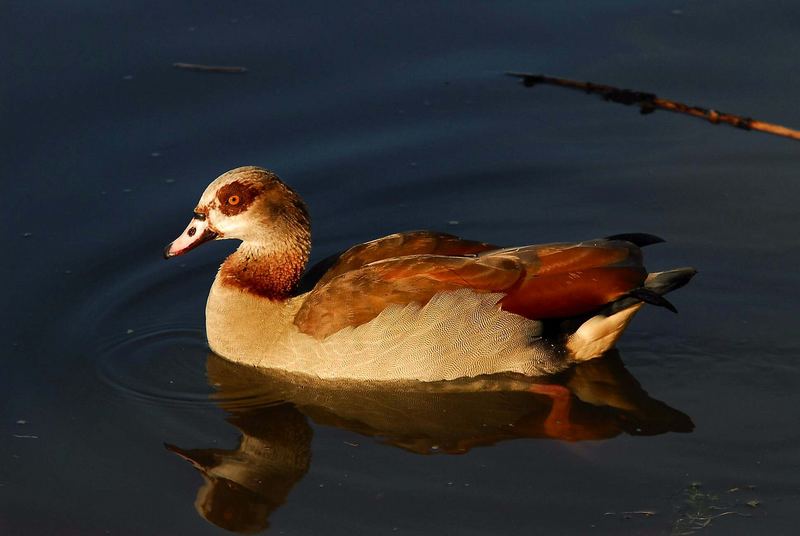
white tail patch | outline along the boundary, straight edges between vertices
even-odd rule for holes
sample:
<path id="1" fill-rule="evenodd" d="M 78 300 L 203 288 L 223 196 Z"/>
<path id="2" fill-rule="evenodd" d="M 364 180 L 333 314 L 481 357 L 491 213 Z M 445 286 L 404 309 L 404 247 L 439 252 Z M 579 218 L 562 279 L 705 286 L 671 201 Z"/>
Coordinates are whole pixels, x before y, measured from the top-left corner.
<path id="1" fill-rule="evenodd" d="M 584 361 L 598 357 L 613 347 L 637 311 L 644 305 L 640 303 L 631 306 L 610 316 L 598 315 L 592 317 L 581 325 L 575 333 L 570 336 L 566 346 L 574 361 Z"/>

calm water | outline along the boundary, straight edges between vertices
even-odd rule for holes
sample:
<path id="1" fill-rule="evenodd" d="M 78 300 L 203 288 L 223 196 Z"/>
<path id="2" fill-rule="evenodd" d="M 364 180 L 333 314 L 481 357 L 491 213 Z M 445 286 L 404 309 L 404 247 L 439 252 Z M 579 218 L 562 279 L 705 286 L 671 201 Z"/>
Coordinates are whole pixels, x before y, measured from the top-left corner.
<path id="1" fill-rule="evenodd" d="M 800 127 L 799 11 L 793 2 L 542 2 L 382 3 L 360 2 L 11 2 L 0 9 L 3 211 L 3 349 L 0 460 L 0 533 L 5 534 L 225 534 L 221 527 L 274 534 L 754 534 L 791 534 L 800 502 L 800 338 L 796 327 L 800 254 L 797 232 L 800 144 L 661 113 L 644 117 L 629 109 L 553 88 L 524 89 L 502 71 L 529 70 L 653 91 L 667 97 Z M 403 229 L 430 228 L 506 245 L 587 238 L 634 231 L 657 233 L 669 242 L 646 250 L 650 269 L 695 265 L 701 275 L 672 297 L 680 315 L 650 308 L 639 315 L 613 356 L 540 383 L 501 378 L 481 391 L 350 392 L 246 375 L 207 353 L 202 309 L 216 267 L 233 243 L 212 244 L 168 264 L 160 259 L 161 248 L 183 229 L 197 198 L 211 178 L 245 163 L 272 167 L 305 197 L 315 221 L 315 260 L 360 241 Z M 246 66 L 244 75 L 203 74 L 172 69 L 173 61 Z"/>

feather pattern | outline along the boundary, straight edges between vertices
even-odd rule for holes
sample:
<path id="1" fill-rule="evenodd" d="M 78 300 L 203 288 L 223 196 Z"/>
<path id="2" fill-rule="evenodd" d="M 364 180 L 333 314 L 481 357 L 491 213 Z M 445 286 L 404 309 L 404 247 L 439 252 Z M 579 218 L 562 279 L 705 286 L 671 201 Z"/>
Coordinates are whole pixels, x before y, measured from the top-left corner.
<path id="1" fill-rule="evenodd" d="M 487 250 L 475 256 L 411 255 L 380 260 L 355 267 L 331 278 L 323 278 L 307 296 L 294 318 L 294 322 L 302 332 L 323 338 L 349 326 L 355 327 L 370 321 L 388 306 L 415 303 L 423 305 L 438 293 L 468 288 L 475 292 L 504 293 L 499 303 L 501 309 L 532 319 L 542 319 L 575 316 L 597 309 L 642 285 L 647 275 L 642 265 L 639 249 L 630 242 L 599 240 L 574 244 L 554 244 Z"/>

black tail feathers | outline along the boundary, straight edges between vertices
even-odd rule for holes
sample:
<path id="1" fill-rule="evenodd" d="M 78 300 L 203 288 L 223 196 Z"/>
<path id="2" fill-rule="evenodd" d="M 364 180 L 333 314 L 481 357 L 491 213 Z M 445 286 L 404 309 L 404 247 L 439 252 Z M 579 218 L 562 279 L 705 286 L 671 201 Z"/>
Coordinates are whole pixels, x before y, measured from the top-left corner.
<path id="1" fill-rule="evenodd" d="M 642 302 L 664 307 L 676 314 L 677 310 L 663 295 L 679 288 L 687 284 L 697 272 L 695 268 L 685 267 L 661 272 L 657 272 L 649 274 L 643 287 L 635 289 L 623 297 L 608 305 L 603 313 L 608 316 L 633 305 L 637 303 Z"/>
<path id="2" fill-rule="evenodd" d="M 623 233 L 604 237 L 608 240 L 621 240 L 630 242 L 639 247 L 643 247 L 654 244 L 665 242 L 665 240 L 655 235 L 644 233 Z"/>
<path id="3" fill-rule="evenodd" d="M 660 295 L 662 295 L 682 287 L 688 283 L 697 273 L 696 269 L 689 267 L 685 267 L 661 272 L 657 272 L 649 274 L 645 282 L 644 287 Z"/>
<path id="4" fill-rule="evenodd" d="M 658 306 L 664 307 L 674 313 L 678 312 L 674 305 L 661 295 L 654 291 L 645 287 L 640 287 L 629 292 L 628 296 L 643 302 Z"/>

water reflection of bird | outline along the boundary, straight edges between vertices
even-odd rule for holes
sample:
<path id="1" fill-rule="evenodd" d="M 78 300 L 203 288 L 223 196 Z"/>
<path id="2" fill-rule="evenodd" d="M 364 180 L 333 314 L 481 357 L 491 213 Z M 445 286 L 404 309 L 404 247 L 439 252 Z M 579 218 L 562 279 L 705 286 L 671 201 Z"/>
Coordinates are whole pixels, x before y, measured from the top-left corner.
<path id="1" fill-rule="evenodd" d="M 672 308 L 662 295 L 685 284 L 696 272 L 690 268 L 648 274 L 643 266 L 640 247 L 662 241 L 650 235 L 630 234 L 583 242 L 504 248 L 428 231 L 395 234 L 354 247 L 309 272 L 310 291 L 303 293 L 300 282 L 310 249 L 310 221 L 303 201 L 273 173 L 257 167 L 240 167 L 222 175 L 207 187 L 185 232 L 165 249 L 166 257 L 180 255 L 213 238 L 237 238 L 243 243 L 222 265 L 211 289 L 206 310 L 207 336 L 212 349 L 229 360 L 329 379 L 438 381 L 506 371 L 534 375 L 554 373 L 601 354 L 610 349 L 644 301 Z"/>
<path id="2" fill-rule="evenodd" d="M 199 514 L 213 524 L 234 532 L 253 533 L 267 528 L 269 515 L 285 502 L 290 491 L 308 470 L 312 432 L 305 417 L 290 405 L 284 403 L 236 410 L 231 412 L 228 421 L 239 429 L 242 435 L 236 449 L 230 450 L 213 448 L 199 449 L 183 449 L 167 443 L 167 448 L 192 464 L 202 475 L 204 482 L 196 494 L 195 507 Z"/>
<path id="3" fill-rule="evenodd" d="M 606 439 L 622 434 L 643 435 L 693 431 L 690 417 L 649 396 L 626 370 L 616 352 L 569 369 L 561 374 L 540 379 L 506 374 L 446 382 L 389 384 L 328 382 L 274 372 L 258 373 L 210 354 L 207 363 L 208 380 L 218 391 L 212 396 L 229 414 L 227 420 L 242 432 L 238 446 L 233 449 L 185 449 L 170 445 L 166 447 L 191 463 L 205 477 L 194 504 L 201 515 L 214 524 L 236 532 L 254 532 L 267 527 L 269 515 L 283 503 L 294 485 L 305 475 L 310 463 L 312 433 L 306 419 L 379 439 L 383 443 L 421 454 L 464 454 L 472 448 L 520 438 L 544 438 L 571 441 Z"/>

